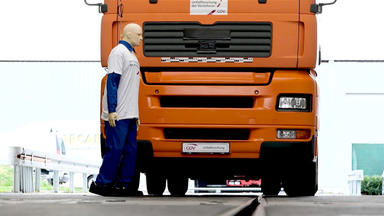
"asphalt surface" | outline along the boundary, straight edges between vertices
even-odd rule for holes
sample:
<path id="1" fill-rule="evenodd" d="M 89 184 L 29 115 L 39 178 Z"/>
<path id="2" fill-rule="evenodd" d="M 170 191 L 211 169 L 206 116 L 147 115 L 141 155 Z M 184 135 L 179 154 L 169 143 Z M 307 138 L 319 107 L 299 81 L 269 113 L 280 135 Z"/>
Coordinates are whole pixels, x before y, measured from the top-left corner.
<path id="1" fill-rule="evenodd" d="M 80 215 L 100 216 L 129 215 L 160 216 L 158 215 L 177 216 L 182 216 L 197 215 L 201 216 L 212 215 L 222 215 L 224 216 L 235 215 L 252 203 L 258 197 L 230 196 L 198 196 L 176 197 L 165 196 L 161 197 L 152 197 L 148 196 L 140 197 L 104 197 L 91 194 L 84 194 L 80 195 L 72 194 L 22 194 L 4 193 L 0 195 L 0 216 L 16 216 L 25 215 L 32 216 L 53 215 L 57 216 Z"/>
<path id="2" fill-rule="evenodd" d="M 83 194 L 50 194 L 32 193 L 30 194 L 0 193 L 0 216 L 14 216 L 25 215 L 32 216 L 53 215 L 57 216 L 80 215 L 100 216 L 129 215 L 159 216 L 163 215 L 172 216 L 184 216 L 195 215 L 202 216 L 219 215 L 223 216 L 238 215 L 245 216 L 249 215 L 258 216 L 365 216 L 375 216 L 384 215 L 384 196 L 328 196 L 300 197 L 292 198 L 284 196 L 272 197 L 233 195 L 212 195 L 177 197 L 164 196 L 162 197 L 152 197 L 148 196 L 140 197 L 103 197 L 87 193 Z"/>
<path id="3" fill-rule="evenodd" d="M 256 211 L 252 216 L 330 216 L 384 216 L 384 196 L 317 196 L 315 197 L 299 197 L 295 198 L 283 197 L 265 197 L 259 199 L 259 204 Z"/>

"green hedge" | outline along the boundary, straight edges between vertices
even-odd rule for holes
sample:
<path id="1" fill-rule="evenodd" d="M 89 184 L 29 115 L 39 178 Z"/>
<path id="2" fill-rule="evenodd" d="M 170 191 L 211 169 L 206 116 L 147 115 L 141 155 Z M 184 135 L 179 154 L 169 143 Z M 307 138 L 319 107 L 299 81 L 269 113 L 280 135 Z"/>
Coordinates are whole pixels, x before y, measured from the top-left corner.
<path id="1" fill-rule="evenodd" d="M 361 184 L 361 192 L 362 194 L 373 195 L 381 195 L 382 193 L 382 177 L 380 176 L 364 176 L 364 179 Z"/>
<path id="2" fill-rule="evenodd" d="M 0 165 L 0 192 L 11 192 L 13 189 L 13 169 L 11 166 L 5 165 Z"/>

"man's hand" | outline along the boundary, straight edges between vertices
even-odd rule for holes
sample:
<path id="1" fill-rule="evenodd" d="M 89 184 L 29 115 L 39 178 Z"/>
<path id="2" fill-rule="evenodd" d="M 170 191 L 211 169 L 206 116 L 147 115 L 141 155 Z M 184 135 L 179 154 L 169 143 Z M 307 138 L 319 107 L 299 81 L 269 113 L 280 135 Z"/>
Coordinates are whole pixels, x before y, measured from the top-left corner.
<path id="1" fill-rule="evenodd" d="M 136 122 L 137 130 L 138 131 L 139 130 L 140 122 L 140 120 L 138 118 Z"/>
<path id="2" fill-rule="evenodd" d="M 113 113 L 109 113 L 108 118 L 109 125 L 112 127 L 116 127 L 116 123 L 117 122 L 114 122 L 119 120 L 118 117 L 117 113 L 115 112 L 111 112 Z"/>

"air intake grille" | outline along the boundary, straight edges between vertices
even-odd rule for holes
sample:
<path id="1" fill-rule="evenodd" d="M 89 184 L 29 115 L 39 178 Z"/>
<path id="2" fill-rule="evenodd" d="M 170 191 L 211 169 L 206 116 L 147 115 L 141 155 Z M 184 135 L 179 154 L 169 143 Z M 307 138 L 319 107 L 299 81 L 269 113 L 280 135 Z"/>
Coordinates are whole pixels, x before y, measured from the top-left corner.
<path id="1" fill-rule="evenodd" d="M 164 135 L 166 139 L 197 139 L 220 140 L 248 140 L 249 138 L 249 133 L 250 133 L 249 129 L 215 129 L 217 128 L 212 129 L 206 128 L 207 129 L 195 128 L 165 128 L 164 131 Z"/>
<path id="2" fill-rule="evenodd" d="M 202 25 L 197 22 L 146 22 L 143 27 L 144 31 L 144 55 L 148 57 L 239 57 L 269 57 L 271 53 L 272 29 L 272 24 L 267 22 L 218 22 L 212 25 Z"/>
<path id="3" fill-rule="evenodd" d="M 161 107 L 175 107 L 198 108 L 252 108 L 255 100 L 251 97 L 214 97 L 206 96 L 202 97 L 186 96 L 164 96 L 160 98 L 160 103 Z"/>

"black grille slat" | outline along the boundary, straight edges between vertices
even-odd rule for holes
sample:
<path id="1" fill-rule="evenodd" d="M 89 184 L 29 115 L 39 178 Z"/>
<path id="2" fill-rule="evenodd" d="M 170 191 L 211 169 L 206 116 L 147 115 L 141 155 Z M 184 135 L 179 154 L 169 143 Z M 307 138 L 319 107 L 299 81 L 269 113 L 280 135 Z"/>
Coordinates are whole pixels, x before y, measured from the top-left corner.
<path id="1" fill-rule="evenodd" d="M 246 45 L 257 44 L 261 44 L 265 45 L 263 44 L 269 45 L 271 44 L 271 40 L 269 39 L 232 39 L 232 40 L 227 42 L 227 41 L 219 43 L 217 44 L 242 44 Z"/>
<path id="2" fill-rule="evenodd" d="M 149 25 L 151 31 L 178 31 L 176 30 L 182 31 L 186 28 L 197 27 L 200 25 L 197 23 L 184 24 L 180 23 L 176 23 L 168 22 L 170 23 L 164 22 L 165 23 L 159 22 L 146 22 L 144 25 L 148 27 Z"/>
<path id="3" fill-rule="evenodd" d="M 168 44 L 197 44 L 198 42 L 198 40 L 193 40 L 173 39 L 169 39 L 155 38 L 151 38 L 146 40 L 146 46 L 152 45 L 163 44 L 161 45 Z M 215 43 L 218 45 L 223 44 L 227 45 L 234 44 L 245 44 L 249 45 L 256 44 L 264 45 L 268 45 L 272 42 L 271 41 L 270 39 L 232 39 L 229 41 L 222 41 Z M 145 48 L 149 49 L 148 47 Z"/>
<path id="4" fill-rule="evenodd" d="M 265 32 L 263 31 L 270 32 L 271 30 L 271 26 L 269 25 L 263 25 L 255 23 L 254 25 L 243 25 L 239 24 L 231 25 L 217 25 L 216 29 L 221 30 L 228 29 L 228 28 L 232 31 L 236 31 L 253 32 Z"/>
<path id="5" fill-rule="evenodd" d="M 144 55 L 150 57 L 197 57 L 201 56 L 222 57 L 269 57 L 271 54 L 272 38 L 272 24 L 263 22 L 218 22 L 212 25 L 202 25 L 196 22 L 146 22 L 144 25 Z"/>
<path id="6" fill-rule="evenodd" d="M 271 53 L 269 52 L 256 52 L 258 53 L 252 52 L 234 52 L 234 51 L 230 53 L 226 52 L 216 52 L 215 54 L 207 53 L 209 54 L 200 53 L 197 55 L 195 51 L 190 51 L 192 52 L 177 52 L 178 55 L 173 55 L 176 56 L 204 56 L 207 57 L 211 56 L 230 57 L 239 57 L 243 56 L 244 57 L 248 56 L 257 57 L 264 57 L 269 55 Z M 160 52 L 153 51 L 153 55 L 151 56 L 156 56 L 160 57 L 169 56 L 170 52 L 168 51 L 158 51 Z"/>
<path id="7" fill-rule="evenodd" d="M 249 129 L 227 129 L 213 128 L 215 129 L 209 128 L 165 128 L 164 131 L 164 137 L 167 139 L 183 139 L 218 140 L 248 140 L 250 132 Z"/>
<path id="8" fill-rule="evenodd" d="M 164 49 L 175 51 L 196 51 L 199 49 L 195 48 L 185 48 L 185 46 L 181 45 L 174 45 L 170 47 L 171 46 L 163 45 L 148 45 L 148 49 L 150 49 L 153 51 L 163 51 Z M 240 51 L 238 52 L 245 51 L 267 51 L 267 53 L 270 49 L 270 47 L 268 46 L 261 46 L 243 45 L 232 45 L 231 47 L 232 51 Z M 228 48 L 216 48 L 216 51 L 224 51 Z"/>
<path id="9" fill-rule="evenodd" d="M 254 22 L 251 24 L 244 24 L 240 22 L 238 23 L 233 23 L 217 22 L 216 24 L 212 25 L 202 25 L 198 23 L 197 22 L 188 24 L 168 22 L 163 22 L 165 23 L 159 22 L 146 22 L 144 25 L 148 27 L 149 25 L 151 31 L 182 31 L 187 28 L 198 27 L 205 29 L 213 28 L 219 30 L 224 30 L 228 29 L 232 30 L 253 31 L 270 31 L 271 27 L 270 23 L 260 23 Z"/>
<path id="10" fill-rule="evenodd" d="M 172 39 L 154 38 L 150 38 L 146 40 L 146 44 L 195 44 L 199 41 L 195 40 L 190 40 L 186 41 L 182 39 Z"/>
<path id="11" fill-rule="evenodd" d="M 233 51 L 269 51 L 270 49 L 270 47 L 268 46 L 260 46 L 244 45 L 231 45 L 232 52 Z M 220 51 L 224 51 L 226 49 L 224 48 L 217 48 L 216 50 Z"/>
<path id="12" fill-rule="evenodd" d="M 247 38 L 251 37 L 264 38 L 271 38 L 271 33 L 265 32 L 232 32 L 231 35 L 232 37 Z"/>
<path id="13" fill-rule="evenodd" d="M 250 97 L 228 97 L 206 96 L 202 97 L 202 96 L 161 96 L 160 99 L 160 107 L 169 107 L 200 108 L 252 108 L 254 103 L 254 98 Z"/>
<path id="14" fill-rule="evenodd" d="M 147 32 L 145 33 L 146 35 L 144 36 L 148 37 L 152 37 L 156 38 L 160 37 L 177 38 L 183 38 L 184 35 L 183 32 Z"/>
<path id="15" fill-rule="evenodd" d="M 185 48 L 185 46 L 183 45 L 175 45 L 173 44 L 172 46 L 166 45 L 147 45 L 147 49 L 149 49 L 153 51 L 165 51 L 163 50 L 171 51 L 169 50 L 176 51 L 193 51 L 197 49 L 191 48 Z"/>

